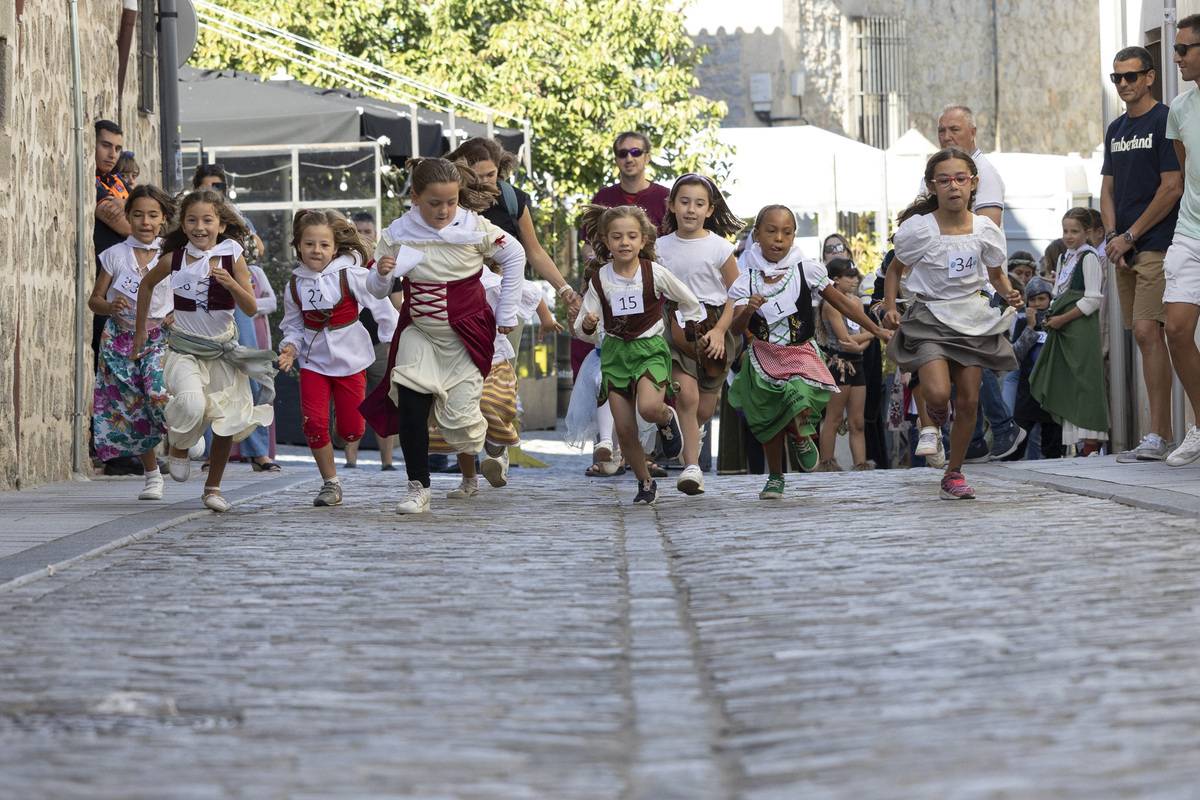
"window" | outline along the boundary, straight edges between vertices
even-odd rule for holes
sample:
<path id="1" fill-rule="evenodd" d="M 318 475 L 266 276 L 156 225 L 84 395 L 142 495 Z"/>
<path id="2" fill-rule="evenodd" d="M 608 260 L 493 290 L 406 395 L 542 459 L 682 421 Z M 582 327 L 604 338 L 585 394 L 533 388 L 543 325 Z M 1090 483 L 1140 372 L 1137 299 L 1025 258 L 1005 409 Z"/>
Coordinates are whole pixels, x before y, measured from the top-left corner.
<path id="1" fill-rule="evenodd" d="M 853 36 L 854 50 L 852 90 L 858 140 L 884 150 L 904 133 L 907 127 L 906 56 L 906 33 L 904 20 L 884 17 L 864 17 L 856 19 Z"/>
<path id="2" fill-rule="evenodd" d="M 141 113 L 153 113 L 156 104 L 155 86 L 156 18 L 156 3 L 152 0 L 141 0 L 139 5 L 140 23 L 139 78 L 138 108 Z"/>

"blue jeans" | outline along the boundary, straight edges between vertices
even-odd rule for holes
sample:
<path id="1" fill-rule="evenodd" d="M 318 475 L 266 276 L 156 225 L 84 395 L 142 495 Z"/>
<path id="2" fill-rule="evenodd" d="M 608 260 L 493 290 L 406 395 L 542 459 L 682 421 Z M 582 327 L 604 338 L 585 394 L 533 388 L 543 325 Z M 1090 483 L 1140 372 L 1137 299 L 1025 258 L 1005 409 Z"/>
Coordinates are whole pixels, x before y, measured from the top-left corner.
<path id="1" fill-rule="evenodd" d="M 984 419 L 991 424 L 994 437 L 1006 432 L 1014 423 L 1011 413 L 1006 405 L 995 373 L 989 369 L 984 369 L 979 398 L 979 411 L 971 446 L 978 447 L 984 443 Z"/>

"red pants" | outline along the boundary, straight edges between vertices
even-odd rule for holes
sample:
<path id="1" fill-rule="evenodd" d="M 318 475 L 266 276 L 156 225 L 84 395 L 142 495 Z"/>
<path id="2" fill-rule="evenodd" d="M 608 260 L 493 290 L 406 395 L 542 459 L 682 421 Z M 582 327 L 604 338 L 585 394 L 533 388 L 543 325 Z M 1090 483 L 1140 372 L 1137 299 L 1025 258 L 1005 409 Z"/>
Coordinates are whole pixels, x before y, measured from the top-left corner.
<path id="1" fill-rule="evenodd" d="M 311 449 L 318 449 L 330 444 L 330 404 L 331 396 L 336 410 L 337 428 L 338 435 L 347 442 L 360 440 L 365 431 L 365 422 L 357 407 L 365 398 L 366 377 L 365 370 L 349 376 L 334 377 L 301 368 L 299 381 L 302 413 L 302 430 Z"/>

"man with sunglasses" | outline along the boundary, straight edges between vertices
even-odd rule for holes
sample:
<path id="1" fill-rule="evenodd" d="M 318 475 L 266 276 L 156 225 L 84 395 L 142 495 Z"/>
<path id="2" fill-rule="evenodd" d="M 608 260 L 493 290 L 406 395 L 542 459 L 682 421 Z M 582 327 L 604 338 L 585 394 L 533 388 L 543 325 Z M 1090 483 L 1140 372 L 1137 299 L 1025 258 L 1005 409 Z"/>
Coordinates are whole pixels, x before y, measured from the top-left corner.
<path id="1" fill-rule="evenodd" d="M 641 133 L 629 131 L 619 134 L 614 141 L 613 150 L 620 182 L 597 191 L 592 200 L 593 203 L 609 207 L 628 205 L 637 205 L 645 210 L 650 220 L 657 227 L 659 235 L 663 234 L 662 225 L 670 192 L 668 188 L 648 181 L 645 173 L 650 160 L 650 143 L 647 137 Z"/>
<path id="2" fill-rule="evenodd" d="M 1166 312 L 1165 330 L 1168 348 L 1175 371 L 1198 419 L 1200 419 L 1200 354 L 1195 341 L 1196 326 L 1200 318 L 1200 85 L 1190 89 L 1171 101 L 1166 126 L 1166 137 L 1172 140 L 1184 178 L 1184 188 L 1174 235 L 1164 258 L 1165 289 L 1163 298 Z M 1179 68 L 1182 81 L 1200 83 L 1200 15 L 1190 15 L 1178 22 L 1173 61 Z M 1181 444 L 1165 460 L 1169 466 L 1183 466 L 1200 458 L 1200 428 L 1192 424 Z"/>
<path id="3" fill-rule="evenodd" d="M 1136 447 L 1118 454 L 1117 462 L 1162 461 L 1173 448 L 1170 406 L 1172 371 L 1164 333 L 1165 320 L 1163 260 L 1175 229 L 1183 181 L 1175 148 L 1166 136 L 1168 107 L 1156 101 L 1151 93 L 1155 75 L 1151 53 L 1138 45 L 1117 52 L 1111 78 L 1127 111 L 1111 123 L 1105 135 L 1101 213 L 1106 233 L 1105 256 L 1116 266 L 1116 282 L 1125 330 L 1131 330 L 1142 357 L 1144 378 L 1150 407 L 1149 431 Z"/>

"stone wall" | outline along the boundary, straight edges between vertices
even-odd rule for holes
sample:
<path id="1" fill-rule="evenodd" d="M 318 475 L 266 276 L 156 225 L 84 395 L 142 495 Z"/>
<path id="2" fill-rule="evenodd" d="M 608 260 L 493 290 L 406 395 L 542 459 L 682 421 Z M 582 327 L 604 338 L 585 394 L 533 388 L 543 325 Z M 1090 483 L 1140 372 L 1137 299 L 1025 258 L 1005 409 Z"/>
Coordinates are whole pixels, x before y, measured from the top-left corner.
<path id="1" fill-rule="evenodd" d="M 991 0 L 781 0 L 783 25 L 772 31 L 746 32 L 736 28 L 736 8 L 730 7 L 731 26 L 714 31 L 700 31 L 694 39 L 712 50 L 698 73 L 701 94 L 728 103 L 727 126 L 759 126 L 749 103 L 749 75 L 758 71 L 774 74 L 774 116 L 796 116 L 795 99 L 788 94 L 788 75 L 799 68 L 807 73 L 802 113 L 807 123 L 852 137 L 856 128 L 852 99 L 854 18 L 864 16 L 901 16 L 907 24 L 907 123 L 934 140 L 938 113 L 947 102 L 967 104 L 976 112 L 979 144 L 986 152 L 994 149 L 996 112 L 993 88 L 993 36 Z M 1102 125 L 1098 10 L 1092 0 L 998 0 L 1001 145 L 1004 151 L 1050 153 L 1089 152 L 1101 142 Z"/>
<path id="2" fill-rule="evenodd" d="M 0 195 L 0 335 L 0 490 L 11 490 L 69 478 L 71 471 L 75 340 L 75 179 L 70 41 L 67 2 L 48 4 L 26 2 L 19 25 L 12 6 L 0 2 L 0 183 L 9 188 Z M 87 173 L 93 174 L 93 124 L 97 118 L 117 118 L 117 39 L 122 5 L 120 0 L 94 0 L 79 5 L 85 109 Z M 159 172 L 157 116 L 137 112 L 138 37 L 135 33 L 120 117 L 127 147 L 137 152 L 143 181 Z M 92 287 L 91 225 L 94 194 L 87 195 L 89 263 L 85 296 Z M 87 372 L 91 373 L 90 312 L 85 340 Z M 92 376 L 86 376 L 89 401 Z"/>

